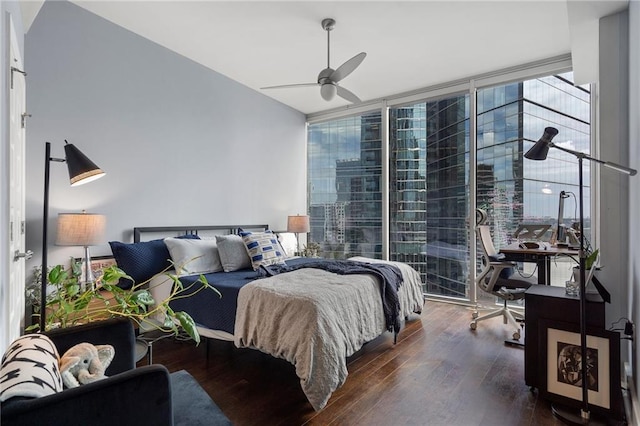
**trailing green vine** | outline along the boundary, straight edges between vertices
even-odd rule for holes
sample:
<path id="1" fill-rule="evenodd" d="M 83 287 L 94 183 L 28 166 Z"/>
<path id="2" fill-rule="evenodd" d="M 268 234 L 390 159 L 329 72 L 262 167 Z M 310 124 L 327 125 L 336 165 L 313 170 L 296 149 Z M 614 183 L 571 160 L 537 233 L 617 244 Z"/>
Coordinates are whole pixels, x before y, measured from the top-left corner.
<path id="1" fill-rule="evenodd" d="M 55 266 L 48 271 L 48 283 L 55 289 L 47 296 L 45 326 L 46 330 L 77 325 L 113 317 L 127 317 L 143 329 L 155 328 L 164 332 L 177 334 L 183 329 L 197 344 L 201 341 L 195 323 L 189 314 L 183 311 L 175 311 L 168 305 L 171 301 L 179 298 L 192 297 L 203 290 L 210 289 L 222 297 L 219 291 L 210 285 L 204 275 L 200 275 L 199 279 L 185 287 L 176 275 L 167 272 L 172 266 L 158 274 L 166 276 L 173 284 L 171 292 L 164 300 L 156 301 L 149 290 L 154 278 L 138 284 L 134 283 L 130 289 L 124 289 L 118 286 L 121 279 L 134 280 L 117 266 L 108 266 L 93 285 L 85 288 L 80 284 L 81 270 L 80 263 L 72 260 L 70 268 L 66 269 L 61 265 Z M 39 330 L 39 324 L 35 324 L 27 328 L 27 331 Z M 154 318 L 165 318 L 161 324 Z"/>

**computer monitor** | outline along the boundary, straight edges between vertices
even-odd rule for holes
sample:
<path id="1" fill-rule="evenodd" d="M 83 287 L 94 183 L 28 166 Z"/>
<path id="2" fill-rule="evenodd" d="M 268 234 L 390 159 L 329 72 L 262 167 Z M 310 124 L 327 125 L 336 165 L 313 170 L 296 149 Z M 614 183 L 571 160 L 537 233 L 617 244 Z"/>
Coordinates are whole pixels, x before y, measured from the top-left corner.
<path id="1" fill-rule="evenodd" d="M 564 200 L 569 197 L 569 193 L 564 191 L 560 191 L 559 196 L 559 200 L 558 215 L 556 233 L 556 243 L 562 244 L 566 244 L 567 234 L 566 226 L 564 223 Z"/>

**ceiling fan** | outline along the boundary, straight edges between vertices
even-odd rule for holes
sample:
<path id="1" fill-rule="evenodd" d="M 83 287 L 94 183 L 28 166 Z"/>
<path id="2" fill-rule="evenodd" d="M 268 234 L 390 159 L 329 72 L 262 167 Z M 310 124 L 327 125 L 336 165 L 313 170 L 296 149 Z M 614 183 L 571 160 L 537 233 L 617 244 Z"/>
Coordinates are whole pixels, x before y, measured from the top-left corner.
<path id="1" fill-rule="evenodd" d="M 336 94 L 347 101 L 354 103 L 358 103 L 362 101 L 352 92 L 343 87 L 338 85 L 339 82 L 353 72 L 362 62 L 366 56 L 366 52 L 361 52 L 345 62 L 335 70 L 330 67 L 330 33 L 335 27 L 335 20 L 331 18 L 322 19 L 322 28 L 327 31 L 327 68 L 323 69 L 319 74 L 316 83 L 306 83 L 282 85 L 263 87 L 260 89 L 290 88 L 299 87 L 320 86 L 320 92 L 323 99 L 329 101 L 333 99 Z"/>

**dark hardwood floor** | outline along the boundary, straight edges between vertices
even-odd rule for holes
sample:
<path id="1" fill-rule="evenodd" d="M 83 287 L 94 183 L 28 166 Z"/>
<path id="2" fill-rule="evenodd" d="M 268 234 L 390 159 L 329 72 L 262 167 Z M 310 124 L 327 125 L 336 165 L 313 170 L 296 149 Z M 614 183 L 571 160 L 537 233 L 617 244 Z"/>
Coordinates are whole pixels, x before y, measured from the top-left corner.
<path id="1" fill-rule="evenodd" d="M 369 343 L 348 361 L 349 375 L 344 385 L 335 392 L 323 410 L 315 412 L 305 398 L 292 365 L 253 350 L 235 348 L 232 343 L 210 340 L 208 360 L 205 340 L 198 348 L 191 342 L 166 339 L 156 343 L 153 349 L 154 363 L 164 364 L 171 371 L 186 369 L 196 378 L 234 425 L 488 425 L 561 425 L 560 421 L 553 417 L 549 404 L 524 384 L 524 352 L 522 348 L 505 345 L 503 341 L 511 336 L 509 330 L 499 318 L 481 322 L 476 331 L 469 330 L 470 310 L 462 306 L 427 301 L 422 315 L 412 317 L 398 337 L 398 343 L 394 346 L 392 335 L 388 333 Z"/>

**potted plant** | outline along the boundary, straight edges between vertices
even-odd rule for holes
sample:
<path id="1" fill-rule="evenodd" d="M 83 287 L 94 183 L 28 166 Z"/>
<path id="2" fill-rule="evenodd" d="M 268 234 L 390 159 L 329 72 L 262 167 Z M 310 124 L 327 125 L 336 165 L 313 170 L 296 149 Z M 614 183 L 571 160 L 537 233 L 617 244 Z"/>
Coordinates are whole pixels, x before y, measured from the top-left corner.
<path id="1" fill-rule="evenodd" d="M 303 257 L 318 257 L 321 248 L 320 244 L 319 244 L 315 242 L 309 242 L 308 244 L 304 246 L 302 253 Z"/>
<path id="2" fill-rule="evenodd" d="M 94 286 L 88 286 L 83 289 L 80 284 L 81 268 L 79 263 L 72 260 L 70 269 L 66 269 L 60 264 L 48 270 L 48 283 L 54 287 L 54 291 L 46 298 L 46 330 L 61 327 L 68 327 L 112 317 L 127 317 L 139 326 L 150 326 L 165 332 L 178 334 L 181 328 L 198 344 L 201 340 L 194 321 L 188 313 L 181 311 L 175 312 L 168 303 L 177 298 L 190 297 L 205 289 L 211 289 L 221 297 L 220 293 L 208 283 L 205 276 L 201 274 L 197 281 L 185 288 L 177 276 L 166 271 L 160 272 L 173 281 L 173 289 L 166 299 L 158 301 L 154 300 L 148 287 L 153 278 L 141 283 L 134 283 L 130 289 L 123 289 L 117 285 L 121 278 L 134 280 L 117 266 L 107 267 Z M 152 318 L 164 313 L 164 323 L 159 324 Z M 30 331 L 39 329 L 39 323 L 26 328 Z M 36 269 L 36 280 L 41 272 Z M 34 316 L 40 316 L 39 310 Z M 194 286 L 199 286 L 192 292 Z"/>
<path id="3" fill-rule="evenodd" d="M 599 248 L 588 253 L 587 257 L 585 259 L 585 269 L 587 277 L 588 277 L 590 273 L 589 271 L 593 268 L 596 263 L 598 259 L 599 253 Z M 580 270 L 579 265 L 574 267 L 573 268 L 573 276 L 572 278 L 576 283 L 580 284 Z"/>

